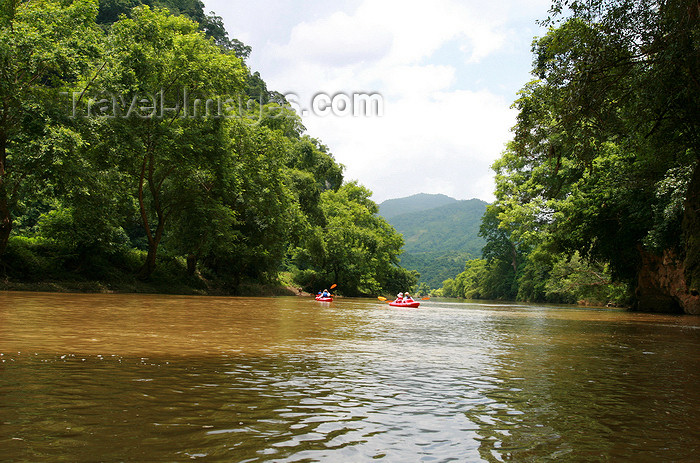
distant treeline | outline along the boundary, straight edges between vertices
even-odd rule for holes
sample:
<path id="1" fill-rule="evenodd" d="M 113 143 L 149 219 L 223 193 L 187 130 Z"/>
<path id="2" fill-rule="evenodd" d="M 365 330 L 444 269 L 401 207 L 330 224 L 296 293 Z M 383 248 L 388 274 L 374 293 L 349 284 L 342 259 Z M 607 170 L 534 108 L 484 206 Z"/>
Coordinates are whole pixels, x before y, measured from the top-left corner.
<path id="1" fill-rule="evenodd" d="M 513 140 L 493 167 L 496 174 L 496 201 L 490 205 L 482 222 L 481 235 L 488 240 L 481 259 L 469 261 L 463 274 L 445 282 L 441 294 L 453 296 L 567 302 L 631 303 L 641 310 L 700 313 L 700 168 L 700 7 L 697 0 L 588 0 L 572 2 L 555 0 L 544 25 L 551 27 L 545 36 L 534 41 L 533 80 L 522 89 L 515 104 L 518 114 Z"/>
<path id="2" fill-rule="evenodd" d="M 160 282 L 176 291 L 178 286 L 235 293 L 244 285 L 276 285 L 284 274 L 286 283 L 312 290 L 337 284 L 343 294 L 354 295 L 401 291 L 416 284 L 417 275 L 398 266 L 403 240 L 380 216 L 367 188 L 343 181 L 343 168 L 321 142 L 307 135 L 300 120 L 280 94 L 268 90 L 262 78 L 245 65 L 251 48 L 228 35 L 219 16 L 205 14 L 200 0 L 141 1 L 135 0 L 33 0 L 4 2 L 0 24 L 0 271 L 6 282 L 99 281 L 118 289 L 135 282 Z"/>

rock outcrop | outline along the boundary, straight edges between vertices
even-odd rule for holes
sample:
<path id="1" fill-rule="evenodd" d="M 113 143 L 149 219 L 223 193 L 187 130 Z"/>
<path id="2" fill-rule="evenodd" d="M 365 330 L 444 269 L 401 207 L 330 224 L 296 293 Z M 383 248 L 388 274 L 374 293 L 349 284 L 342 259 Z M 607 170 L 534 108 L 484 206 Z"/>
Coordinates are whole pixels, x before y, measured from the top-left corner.
<path id="1" fill-rule="evenodd" d="M 683 265 L 685 273 L 687 286 L 692 294 L 697 295 L 700 293 L 700 164 L 696 164 L 693 175 L 686 194 L 682 227 L 683 231 L 684 255 Z"/>
<path id="2" fill-rule="evenodd" d="M 700 293 L 696 290 L 689 286 L 684 260 L 679 259 L 672 251 L 666 251 L 660 256 L 643 251 L 641 253 L 642 263 L 638 276 L 636 292 L 636 310 L 648 312 L 700 314 Z"/>
<path id="3" fill-rule="evenodd" d="M 636 294 L 637 303 L 635 308 L 642 311 L 674 313 L 700 314 L 700 164 L 696 164 L 693 175 L 685 196 L 680 252 L 667 250 L 660 256 L 641 250 L 641 266 L 638 276 Z"/>

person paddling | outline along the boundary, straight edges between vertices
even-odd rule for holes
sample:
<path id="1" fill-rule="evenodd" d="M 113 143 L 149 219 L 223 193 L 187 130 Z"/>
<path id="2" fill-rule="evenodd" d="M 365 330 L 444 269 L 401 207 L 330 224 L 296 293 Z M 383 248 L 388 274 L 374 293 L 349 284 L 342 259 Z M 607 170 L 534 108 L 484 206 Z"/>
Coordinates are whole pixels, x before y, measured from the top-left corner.
<path id="1" fill-rule="evenodd" d="M 414 302 L 414 300 L 410 295 L 408 292 L 406 292 L 402 300 L 405 304 L 406 303 Z"/>

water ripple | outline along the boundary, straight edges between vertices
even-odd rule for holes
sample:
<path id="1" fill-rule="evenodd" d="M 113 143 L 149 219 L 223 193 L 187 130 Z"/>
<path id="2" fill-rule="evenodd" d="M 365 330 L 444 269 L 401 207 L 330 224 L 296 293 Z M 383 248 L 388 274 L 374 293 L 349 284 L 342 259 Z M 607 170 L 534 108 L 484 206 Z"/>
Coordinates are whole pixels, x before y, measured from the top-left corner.
<path id="1" fill-rule="evenodd" d="M 425 304 L 425 310 L 396 312 L 372 302 L 342 302 L 321 308 L 307 301 L 243 299 L 239 308 L 226 297 L 202 306 L 202 299 L 171 299 L 160 313 L 160 299 L 149 299 L 148 310 L 140 314 L 136 303 L 120 315 L 134 324 L 119 332 L 115 307 L 92 309 L 105 321 L 105 330 L 85 312 L 58 306 L 51 327 L 41 325 L 42 316 L 23 306 L 16 313 L 0 312 L 0 398 L 0 446 L 7 461 L 183 461 L 188 460 L 253 462 L 352 461 L 489 461 L 692 461 L 700 444 L 695 418 L 700 415 L 699 372 L 700 331 L 691 323 L 663 317 L 657 326 L 645 317 L 623 313 L 501 305 Z M 202 318 L 192 317 L 194 303 Z"/>

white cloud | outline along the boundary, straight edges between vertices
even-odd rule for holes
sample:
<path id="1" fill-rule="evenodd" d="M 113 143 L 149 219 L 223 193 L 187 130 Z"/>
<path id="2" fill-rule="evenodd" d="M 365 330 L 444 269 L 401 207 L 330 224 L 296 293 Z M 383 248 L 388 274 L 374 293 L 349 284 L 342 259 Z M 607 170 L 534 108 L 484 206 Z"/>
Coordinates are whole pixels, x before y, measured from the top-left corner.
<path id="1" fill-rule="evenodd" d="M 429 64 L 420 66 L 416 65 L 402 65 L 382 67 L 373 70 L 375 80 L 383 82 L 383 92 L 387 97 L 396 96 L 407 99 L 416 98 L 422 98 L 449 87 L 455 82 L 455 69 L 450 66 Z"/>
<path id="2" fill-rule="evenodd" d="M 292 30 L 290 39 L 288 43 L 274 50 L 274 54 L 281 59 L 295 59 L 300 64 L 316 63 L 328 67 L 345 67 L 352 64 L 372 62 L 385 56 L 391 47 L 392 36 L 377 23 L 366 21 L 356 16 L 350 16 L 344 12 L 340 11 L 334 13 L 330 16 L 311 23 L 305 22 L 299 24 Z"/>
<path id="3" fill-rule="evenodd" d="M 439 192 L 463 198 L 479 197 L 488 200 L 492 199 L 492 182 L 483 179 L 491 179 L 490 165 L 502 150 L 509 135 L 508 129 L 514 122 L 514 114 L 503 99 L 485 92 L 457 91 L 431 94 L 420 98 L 414 97 L 394 101 L 387 104 L 385 116 L 380 118 L 309 118 L 306 125 L 311 133 L 325 133 L 330 135 L 324 139 L 338 159 L 347 166 L 347 177 L 359 180 L 372 189 L 376 200 L 408 195 L 419 192 Z"/>
<path id="4" fill-rule="evenodd" d="M 384 98 L 385 116 L 368 118 L 307 116 L 303 119 L 309 134 L 327 144 L 338 160 L 347 166 L 346 177 L 359 181 L 373 190 L 377 201 L 421 192 L 442 193 L 462 199 L 475 197 L 492 200 L 493 180 L 489 167 L 502 151 L 515 121 L 510 97 L 499 93 L 501 86 L 491 81 L 495 75 L 511 73 L 509 54 L 519 50 L 528 50 L 535 18 L 545 17 L 548 0 L 513 0 L 498 2 L 443 0 L 408 2 L 397 0 L 348 0 L 341 2 L 263 0 L 258 2 L 212 0 L 205 3 L 234 25 L 231 31 L 235 37 L 237 29 L 250 38 L 253 51 L 251 66 L 259 70 L 271 89 L 298 94 L 303 106 L 309 107 L 311 99 L 317 93 L 380 92 Z M 250 18 L 265 11 L 268 23 L 249 26 Z M 479 69 L 486 60 L 499 62 L 499 68 Z M 242 16 L 226 15 L 226 8 L 246 10 Z M 471 72 L 470 80 L 464 77 L 465 68 Z M 515 48 L 514 41 L 528 41 Z"/>

